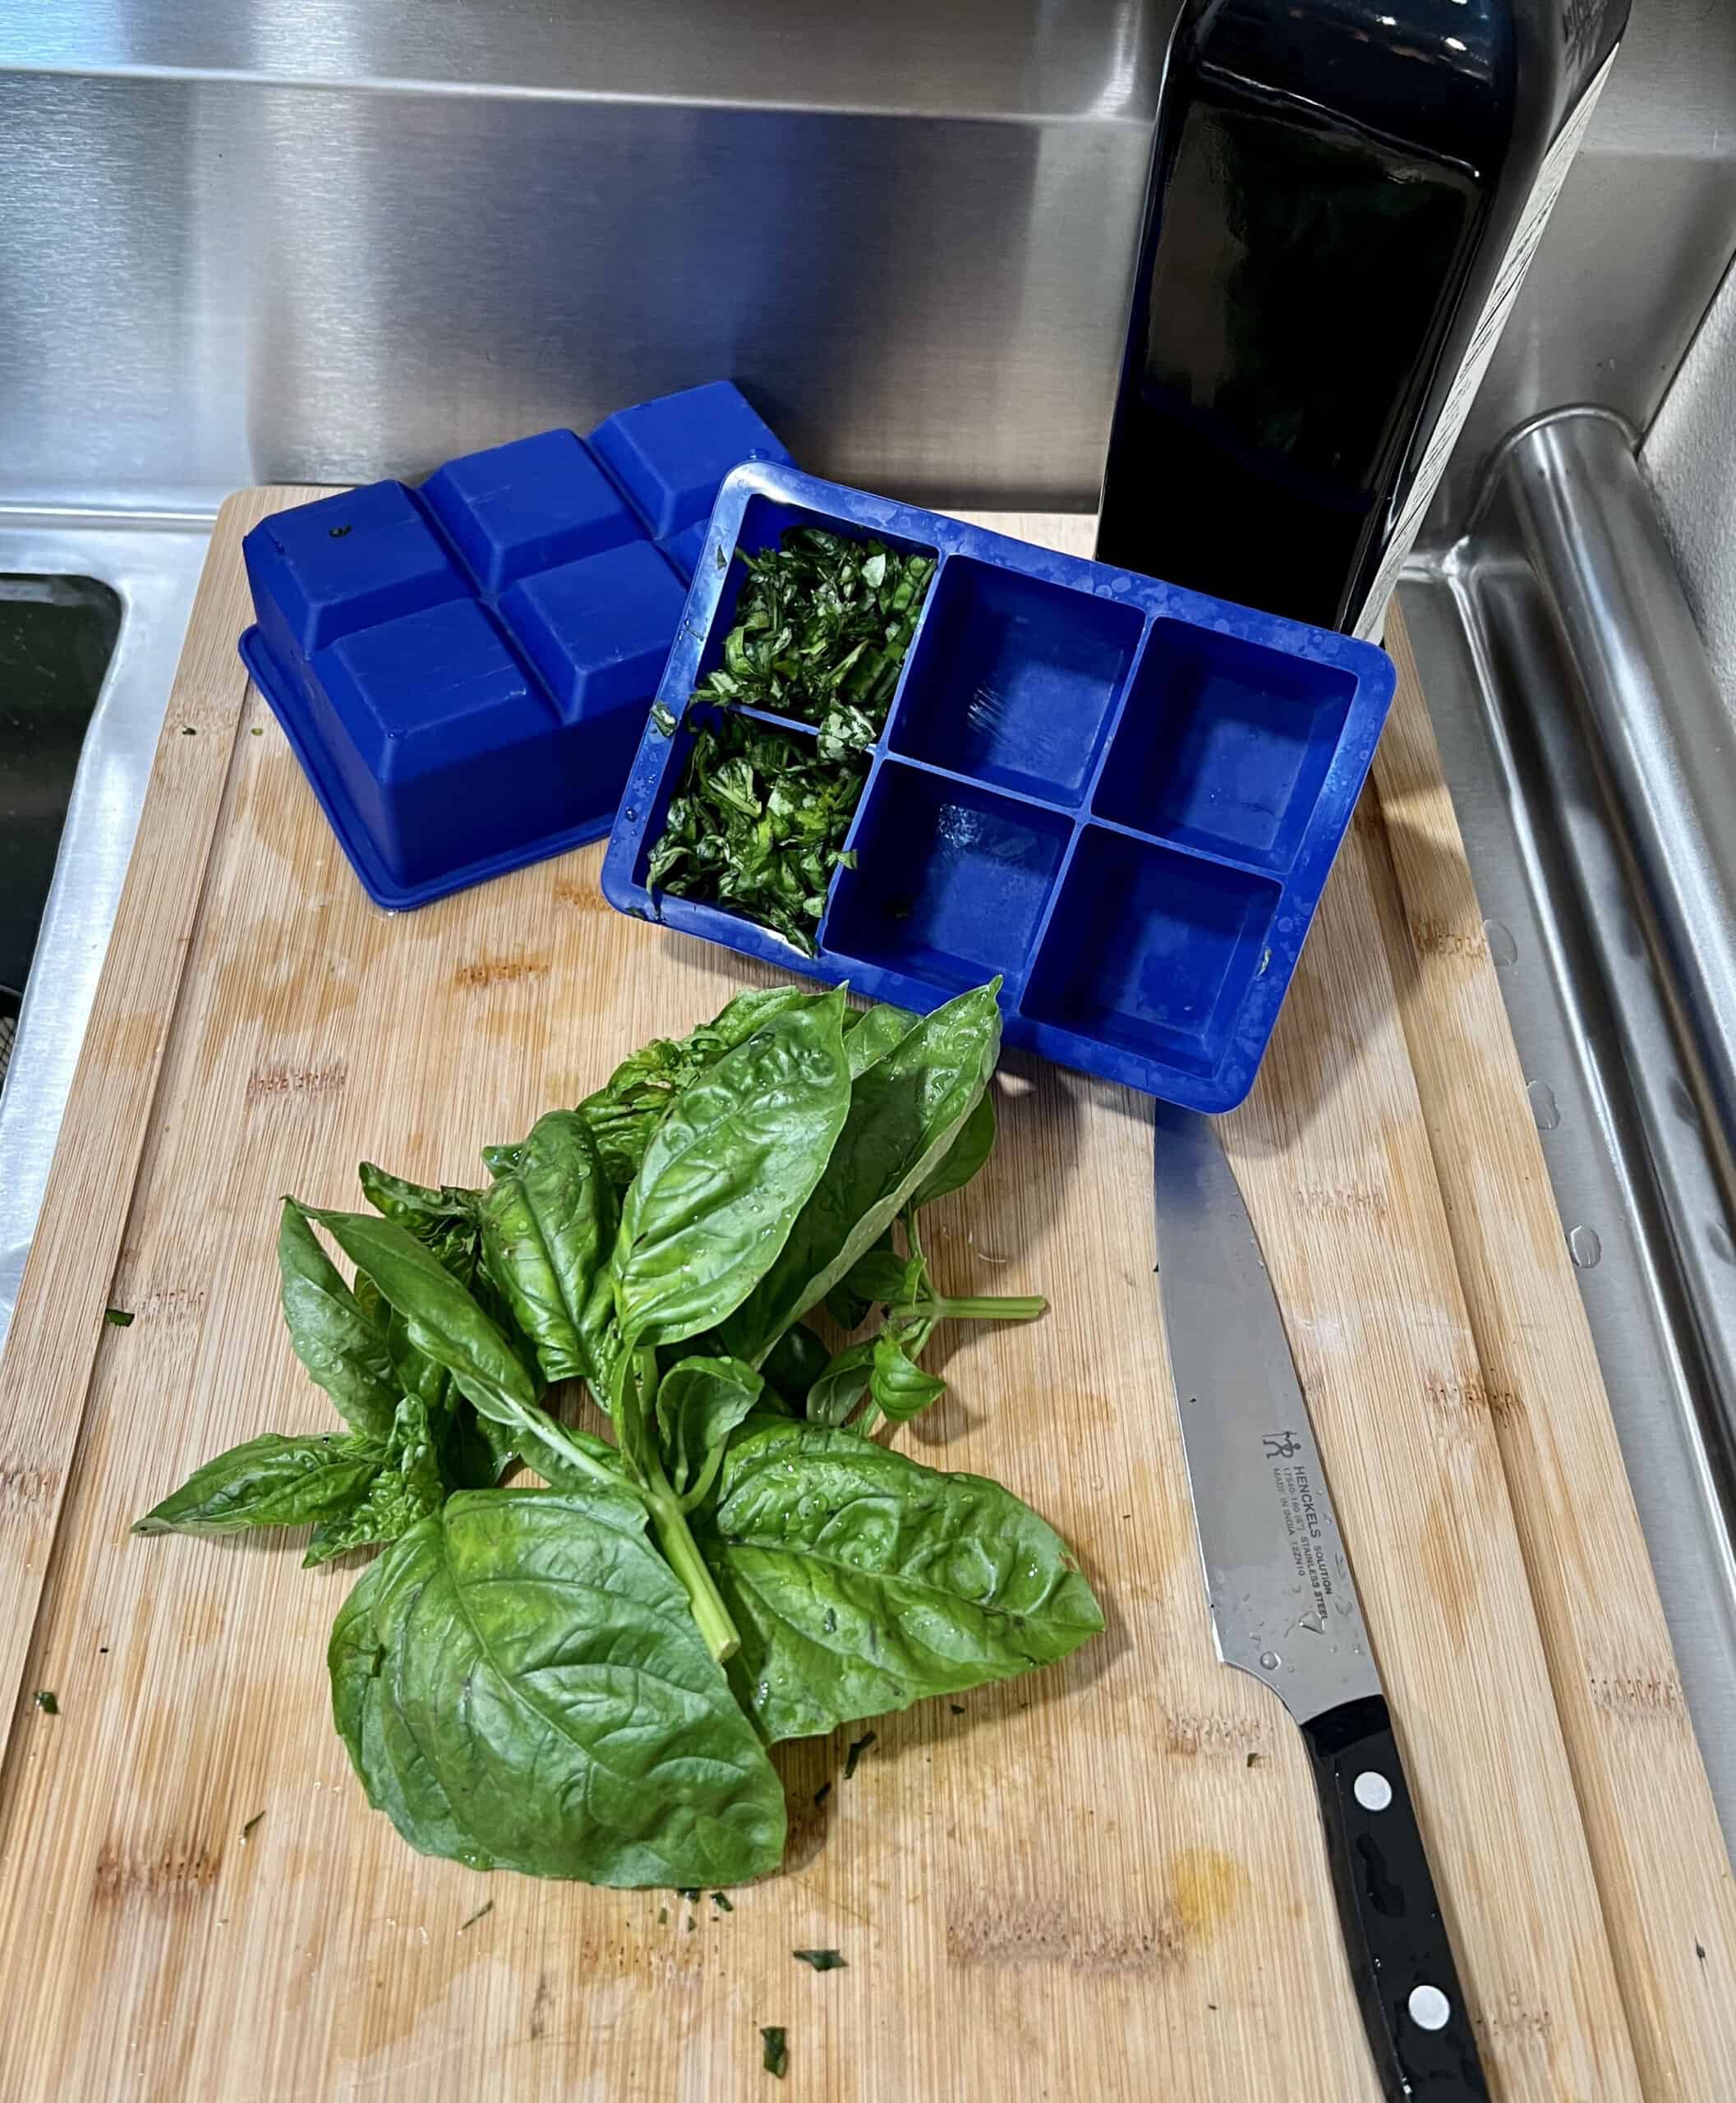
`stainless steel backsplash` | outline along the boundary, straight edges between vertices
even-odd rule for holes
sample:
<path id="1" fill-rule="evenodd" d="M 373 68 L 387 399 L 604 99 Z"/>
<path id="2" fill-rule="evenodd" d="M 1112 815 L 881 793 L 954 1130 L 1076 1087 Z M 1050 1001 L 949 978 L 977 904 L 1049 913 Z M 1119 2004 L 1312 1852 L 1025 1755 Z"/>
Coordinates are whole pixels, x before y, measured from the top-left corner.
<path id="1" fill-rule="evenodd" d="M 919 499 L 999 507 L 1091 505 L 1099 481 L 1163 50 L 1177 0 L 736 0 L 729 8 L 673 0 L 0 0 L 0 501 L 203 510 L 242 483 L 418 474 L 454 453 L 721 375 L 743 384 L 806 466 Z M 1630 37 L 1436 506 L 1437 539 L 1462 518 L 1487 449 L 1522 415 L 1583 395 L 1649 423 L 1736 241 L 1736 10 L 1718 0 L 1636 0 Z"/>
<path id="2" fill-rule="evenodd" d="M 377 0 L 89 1 L 0 12 L 0 476 L 7 499 L 204 508 L 237 484 L 419 474 L 452 454 L 720 375 L 741 383 L 807 466 L 921 499 L 1074 505 L 1095 494 L 1145 176 L 1163 13 L 1129 0 L 895 0 L 846 12 L 816 0 L 734 4 L 380 6 Z"/>

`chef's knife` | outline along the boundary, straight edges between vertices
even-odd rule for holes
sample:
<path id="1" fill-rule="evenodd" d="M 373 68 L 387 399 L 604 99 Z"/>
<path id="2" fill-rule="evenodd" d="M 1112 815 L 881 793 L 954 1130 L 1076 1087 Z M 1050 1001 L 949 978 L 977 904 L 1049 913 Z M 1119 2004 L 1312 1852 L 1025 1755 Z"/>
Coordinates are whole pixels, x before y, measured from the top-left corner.
<path id="1" fill-rule="evenodd" d="M 1233 1173 L 1209 1120 L 1158 1106 L 1153 1180 L 1160 1291 L 1211 1617 L 1219 1656 L 1270 1687 L 1301 1729 L 1315 1769 L 1342 1931 L 1365 2023 L 1387 2097 L 1436 2103 L 1487 2103 L 1488 2090 L 1390 1720 L 1277 1300 Z"/>

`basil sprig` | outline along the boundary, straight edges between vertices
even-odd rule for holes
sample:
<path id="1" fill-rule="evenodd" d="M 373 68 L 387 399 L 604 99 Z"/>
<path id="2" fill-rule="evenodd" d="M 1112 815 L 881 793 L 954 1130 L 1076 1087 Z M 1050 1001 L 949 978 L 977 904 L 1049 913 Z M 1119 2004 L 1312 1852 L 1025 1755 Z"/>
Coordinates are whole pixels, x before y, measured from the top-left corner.
<path id="1" fill-rule="evenodd" d="M 766 1747 L 1058 1660 L 1103 1625 L 1098 1607 L 1060 1539 L 1012 1493 L 979 1477 L 933 1470 L 864 1435 L 870 1421 L 908 1420 L 945 1391 L 918 1359 L 942 1320 L 1032 1318 L 1042 1300 L 949 1298 L 932 1284 L 917 1213 L 978 1172 L 994 1142 L 989 1084 L 1000 1036 L 992 985 L 921 1018 L 790 987 L 744 994 L 698 1031 L 643 1047 L 576 1109 L 551 1111 L 521 1142 L 488 1148 L 486 1189 L 416 1185 L 364 1164 L 365 1213 L 283 1203 L 278 1236 L 283 1308 L 293 1350 L 343 1420 L 329 1437 L 265 1433 L 210 1461 L 136 1525 L 141 1533 L 311 1526 L 311 1563 L 380 1544 L 338 1616 L 329 1650 L 334 1719 L 368 1797 L 415 1848 L 473 1866 L 623 1885 L 723 1886 L 775 1870 L 785 1845 L 785 1794 Z M 882 1309 L 873 1332 L 832 1355 L 804 1317 L 822 1308 L 854 1327 Z M 611 1438 L 570 1421 L 573 1394 L 588 1394 Z M 548 1487 L 500 1485 L 516 1457 Z M 346 1280 L 320 1231 L 353 1264 Z"/>

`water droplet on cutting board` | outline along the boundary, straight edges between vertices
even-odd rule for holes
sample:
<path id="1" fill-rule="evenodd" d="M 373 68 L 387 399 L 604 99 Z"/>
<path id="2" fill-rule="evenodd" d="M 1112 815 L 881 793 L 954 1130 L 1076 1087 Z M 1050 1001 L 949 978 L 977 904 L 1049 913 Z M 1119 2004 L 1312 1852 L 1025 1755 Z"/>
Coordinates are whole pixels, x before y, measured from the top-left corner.
<path id="1" fill-rule="evenodd" d="M 1527 1093 L 1537 1130 L 1541 1133 L 1555 1130 L 1560 1124 L 1560 1113 L 1552 1088 L 1546 1082 L 1537 1080 L 1528 1084 Z"/>
<path id="2" fill-rule="evenodd" d="M 1594 1228 L 1580 1224 L 1571 1230 L 1568 1236 L 1568 1244 L 1574 1264 L 1582 1269 L 1591 1269 L 1600 1262 L 1602 1252 L 1600 1238 Z"/>
<path id="3" fill-rule="evenodd" d="M 1497 919 L 1486 918 L 1482 924 L 1489 953 L 1493 962 L 1499 967 L 1509 967 L 1517 961 L 1517 948 L 1514 936 L 1505 923 Z"/>

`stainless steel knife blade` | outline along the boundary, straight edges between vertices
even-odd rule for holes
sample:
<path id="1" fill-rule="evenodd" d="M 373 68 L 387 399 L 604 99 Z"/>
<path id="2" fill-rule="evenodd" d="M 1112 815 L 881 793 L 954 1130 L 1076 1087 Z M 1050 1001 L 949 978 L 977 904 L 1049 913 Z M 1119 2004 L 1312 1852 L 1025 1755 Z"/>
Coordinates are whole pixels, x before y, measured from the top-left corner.
<path id="1" fill-rule="evenodd" d="M 1161 1296 L 1211 1618 L 1219 1657 L 1259 1678 L 1278 1696 L 1300 1727 L 1313 1767 L 1341 1927 L 1368 2041 L 1388 2103 L 1489 2103 L 1476 2040 L 1278 1300 L 1234 1174 L 1209 1121 L 1158 1105 L 1155 1128 L 1154 1206 Z"/>
<path id="2" fill-rule="evenodd" d="M 1214 1128 L 1207 1119 L 1158 1106 L 1154 1176 L 1159 1284 L 1210 1613 L 1220 1658 L 1268 1684 L 1300 1723 L 1342 1703 L 1382 1691 L 1283 1323 L 1250 1219 Z"/>

